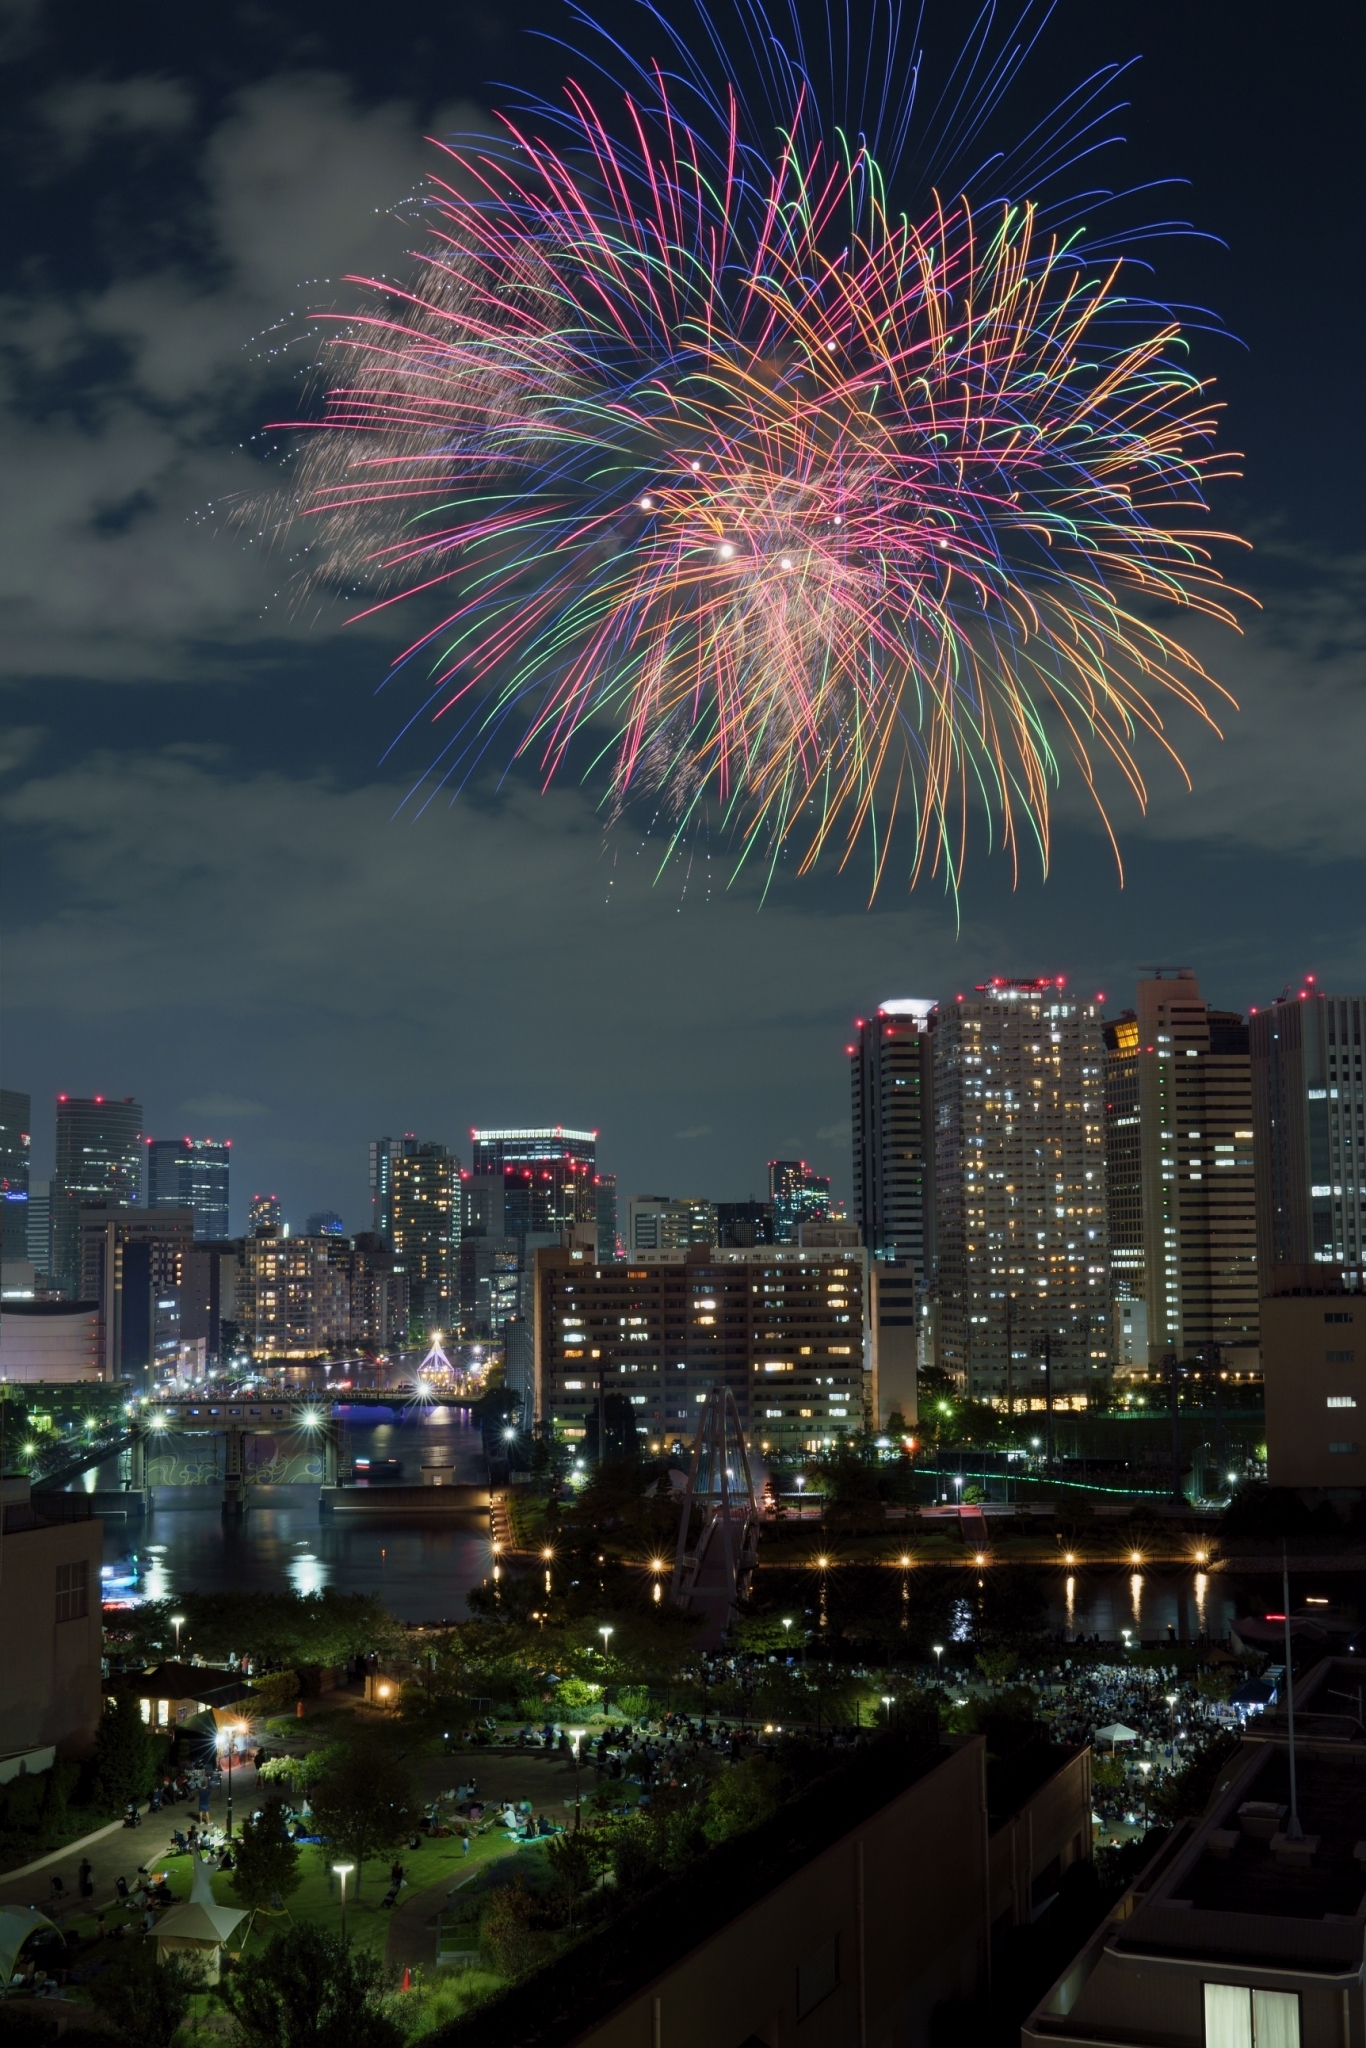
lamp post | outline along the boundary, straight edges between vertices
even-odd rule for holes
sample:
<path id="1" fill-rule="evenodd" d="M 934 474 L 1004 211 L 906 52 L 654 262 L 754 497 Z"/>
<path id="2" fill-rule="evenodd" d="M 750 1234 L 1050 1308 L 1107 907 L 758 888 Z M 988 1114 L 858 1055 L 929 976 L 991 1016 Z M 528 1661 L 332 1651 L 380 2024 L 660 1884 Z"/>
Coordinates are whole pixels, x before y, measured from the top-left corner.
<path id="1" fill-rule="evenodd" d="M 346 1894 L 347 1879 L 352 1872 L 355 1866 L 351 1864 L 336 1864 L 332 1866 L 334 1872 L 341 1880 L 341 1911 L 340 1929 L 342 1942 L 346 1941 Z"/>
<path id="2" fill-rule="evenodd" d="M 937 1683 L 942 1677 L 942 1665 L 943 1645 L 934 1644 L 932 1648 L 937 1660 L 936 1670 L 937 1676 Z"/>
<path id="3" fill-rule="evenodd" d="M 572 1738 L 575 1773 L 575 1822 L 576 1830 L 580 1825 L 581 1816 L 580 1799 L 580 1743 L 586 1731 L 582 1729 L 571 1729 L 567 1731 Z"/>
<path id="4" fill-rule="evenodd" d="M 232 1837 L 233 1807 L 232 1786 L 235 1736 L 241 1732 L 243 1724 L 229 1724 L 226 1734 L 227 1774 L 226 1837 L 230 1841 Z"/>
<path id="5" fill-rule="evenodd" d="M 890 1709 L 893 1702 L 893 1696 L 881 1696 L 884 1707 L 886 1711 L 886 1724 L 890 1727 Z"/>
<path id="6" fill-rule="evenodd" d="M 606 1661 L 609 1650 L 609 1639 L 614 1630 L 613 1625 L 600 1625 L 597 1631 L 602 1637 L 604 1642 L 604 1660 Z"/>
<path id="7" fill-rule="evenodd" d="M 180 1652 L 181 1630 L 187 1618 L 182 1615 L 174 1615 L 170 1618 L 176 1631 L 175 1644 L 176 1657 L 178 1662 Z"/>
<path id="8" fill-rule="evenodd" d="M 1170 1723 L 1169 1752 L 1174 1766 L 1175 1760 L 1175 1711 L 1178 1701 L 1178 1694 L 1172 1693 L 1165 1696 L 1166 1703 L 1169 1708 Z"/>

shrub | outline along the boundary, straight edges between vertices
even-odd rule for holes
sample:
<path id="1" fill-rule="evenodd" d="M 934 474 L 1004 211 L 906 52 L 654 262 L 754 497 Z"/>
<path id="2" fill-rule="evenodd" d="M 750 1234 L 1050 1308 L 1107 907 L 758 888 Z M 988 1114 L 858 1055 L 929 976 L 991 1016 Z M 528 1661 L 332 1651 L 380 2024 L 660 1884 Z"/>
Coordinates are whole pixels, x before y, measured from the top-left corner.
<path id="1" fill-rule="evenodd" d="M 633 1720 L 642 1718 L 648 1713 L 650 1705 L 650 1693 L 647 1686 L 628 1686 L 617 1691 L 615 1703 L 622 1714 Z"/>
<path id="2" fill-rule="evenodd" d="M 569 1677 L 560 1682 L 555 1691 L 555 1707 L 558 1715 L 593 1712 L 600 1701 L 603 1689 L 601 1685 L 574 1677 Z"/>

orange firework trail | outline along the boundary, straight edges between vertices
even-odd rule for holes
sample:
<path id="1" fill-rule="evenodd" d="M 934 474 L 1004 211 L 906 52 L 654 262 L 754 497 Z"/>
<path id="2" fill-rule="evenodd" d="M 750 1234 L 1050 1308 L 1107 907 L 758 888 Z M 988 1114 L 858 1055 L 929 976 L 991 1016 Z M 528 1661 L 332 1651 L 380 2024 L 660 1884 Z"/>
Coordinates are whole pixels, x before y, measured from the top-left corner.
<path id="1" fill-rule="evenodd" d="M 1034 202 L 932 194 L 917 219 L 892 211 L 874 148 L 820 118 L 799 70 L 774 151 L 756 150 L 737 90 L 724 89 L 685 120 L 672 78 L 654 68 L 603 111 L 577 84 L 551 118 L 504 121 L 502 136 L 451 148 L 429 194 L 429 237 L 407 291 L 375 283 L 360 313 L 328 317 L 326 409 L 302 455 L 293 507 L 318 527 L 315 551 L 330 576 L 371 579 L 383 605 L 420 592 L 445 594 L 441 619 L 402 655 L 431 662 L 435 713 L 459 726 L 452 756 L 468 760 L 506 720 L 548 781 L 578 745 L 617 810 L 639 793 L 664 800 L 679 834 L 718 809 L 744 858 L 794 850 L 801 869 L 866 844 L 876 890 L 899 815 L 911 879 L 935 870 L 957 889 L 975 811 L 1016 860 L 1027 835 L 1048 864 L 1051 795 L 1069 759 L 1101 810 L 1115 768 L 1144 804 L 1143 741 L 1176 758 L 1166 720 L 1177 703 L 1207 722 L 1221 689 L 1161 622 L 1167 606 L 1234 621 L 1200 519 L 1217 460 L 1209 389 L 1189 371 L 1176 317 L 1130 294 L 1124 255 L 1092 249 Z"/>

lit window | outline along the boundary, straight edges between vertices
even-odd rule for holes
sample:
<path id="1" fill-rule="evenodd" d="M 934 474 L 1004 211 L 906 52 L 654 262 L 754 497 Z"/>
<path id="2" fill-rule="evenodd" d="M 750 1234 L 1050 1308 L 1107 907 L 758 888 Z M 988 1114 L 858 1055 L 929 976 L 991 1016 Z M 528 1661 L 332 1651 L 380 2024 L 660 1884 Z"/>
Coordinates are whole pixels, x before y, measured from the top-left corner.
<path id="1" fill-rule="evenodd" d="M 1204 1994 L 1206 2048 L 1300 2048 L 1299 1996 L 1294 1992 L 1205 1983 Z"/>

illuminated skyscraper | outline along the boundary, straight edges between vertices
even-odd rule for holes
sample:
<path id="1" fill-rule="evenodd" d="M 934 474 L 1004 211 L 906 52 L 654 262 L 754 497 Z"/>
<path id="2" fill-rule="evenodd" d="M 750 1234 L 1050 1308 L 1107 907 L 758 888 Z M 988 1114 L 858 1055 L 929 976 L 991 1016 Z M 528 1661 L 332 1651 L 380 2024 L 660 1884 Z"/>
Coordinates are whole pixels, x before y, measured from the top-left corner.
<path id="1" fill-rule="evenodd" d="M 1099 1005 L 1067 996 L 1060 978 L 1023 981 L 995 980 L 941 1008 L 933 1031 L 936 1158 L 937 1338 L 939 1361 L 975 1398 L 1018 1405 L 1045 1400 L 1049 1380 L 1055 1402 L 1083 1406 L 1105 1388 L 1110 1367 L 1102 1019 Z"/>
<path id="2" fill-rule="evenodd" d="M 81 1277 L 80 1210 L 89 1207 L 124 1209 L 137 1206 L 141 1192 L 143 1168 L 142 1106 L 133 1099 L 59 1097 L 57 1102 L 55 1167 L 50 1186 L 53 1277 L 68 1298 L 77 1299 Z"/>
<path id="3" fill-rule="evenodd" d="M 226 1239 L 229 1234 L 229 1174 L 231 1141 L 184 1138 L 147 1141 L 147 1208 L 189 1209 L 193 1212 L 195 1237 L 205 1242 Z"/>
<path id="4" fill-rule="evenodd" d="M 774 1212 L 774 1237 L 777 1244 L 797 1244 L 801 1223 L 826 1218 L 832 1213 L 830 1177 L 817 1174 L 804 1161 L 775 1160 L 769 1162 L 769 1196 Z"/>
<path id="5" fill-rule="evenodd" d="M 595 1179 L 595 1217 L 597 1233 L 597 1255 L 600 1262 L 609 1262 L 617 1257 L 618 1215 L 617 1181 L 615 1174 L 596 1174 Z"/>
<path id="6" fill-rule="evenodd" d="M 873 1259 L 910 1267 L 919 1289 L 928 1288 L 933 1272 L 933 1031 L 937 1005 L 930 1000 L 912 998 L 884 1001 L 871 1018 L 858 1020 L 856 1041 L 851 1047 L 854 1216 Z"/>
<path id="7" fill-rule="evenodd" d="M 25 1093 L 0 1088 L 0 1261 L 6 1264 L 28 1262 L 28 1236 L 29 1167 L 31 1136 L 31 1098 Z"/>
<path id="8" fill-rule="evenodd" d="M 391 1242 L 406 1277 L 412 1318 L 426 1331 L 452 1329 L 458 1310 L 456 1294 L 456 1258 L 460 1217 L 460 1171 L 458 1158 L 442 1144 L 423 1142 L 393 1160 Z"/>
<path id="9" fill-rule="evenodd" d="M 1358 1271 L 1366 1270 L 1366 1085 L 1363 1080 L 1363 1025 L 1366 1021 L 1366 995 L 1324 995 L 1309 976 L 1299 990 L 1288 990 L 1271 1006 L 1251 1013 L 1250 1034 L 1256 1169 L 1257 1246 L 1264 1294 L 1274 1292 L 1276 1265 L 1331 1264 Z"/>
<path id="10" fill-rule="evenodd" d="M 1190 969 L 1143 978 L 1136 986 L 1136 1007 L 1106 1026 L 1106 1108 L 1112 1284 L 1116 1317 L 1116 1363 L 1141 1369 L 1156 1367 L 1171 1353 L 1181 1360 L 1206 1361 L 1212 1347 L 1252 1347 L 1258 1340 L 1258 1305 L 1249 1028 L 1240 1013 L 1211 1009 Z"/>
<path id="11" fill-rule="evenodd" d="M 418 1141 L 412 1132 L 398 1139 L 387 1137 L 369 1141 L 369 1183 L 372 1211 L 372 1230 L 388 1244 L 392 1242 L 392 1190 L 394 1161 L 416 1150 Z"/>
<path id="12" fill-rule="evenodd" d="M 277 1194 L 254 1194 L 248 1208 L 248 1234 L 252 1235 L 261 1230 L 279 1231 L 281 1226 L 280 1202 Z"/>

